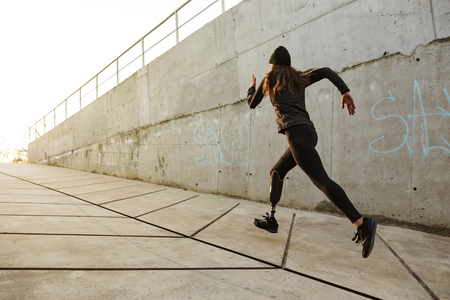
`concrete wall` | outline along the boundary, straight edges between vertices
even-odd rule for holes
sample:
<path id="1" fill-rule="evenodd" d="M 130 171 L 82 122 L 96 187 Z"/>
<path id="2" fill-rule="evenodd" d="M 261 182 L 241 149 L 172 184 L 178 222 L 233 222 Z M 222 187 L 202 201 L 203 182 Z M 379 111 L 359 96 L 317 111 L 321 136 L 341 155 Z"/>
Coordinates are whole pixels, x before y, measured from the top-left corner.
<path id="1" fill-rule="evenodd" d="M 318 149 L 328 174 L 343 187 L 357 208 L 364 214 L 381 216 L 411 223 L 446 228 L 450 222 L 450 171 L 450 98 L 446 88 L 450 88 L 450 2 L 446 0 L 375 1 L 265 0 L 247 0 L 222 15 L 143 68 L 109 92 L 51 131 L 29 145 L 29 161 L 113 175 L 199 191 L 231 195 L 259 201 L 268 201 L 269 171 L 287 147 L 285 136 L 276 133 L 273 110 L 267 98 L 252 112 L 245 101 L 251 73 L 256 75 L 258 83 L 269 69 L 268 60 L 276 46 L 283 45 L 290 50 L 293 66 L 301 70 L 314 67 L 328 66 L 339 72 L 350 88 L 356 102 L 357 114 L 351 117 L 340 106 L 340 94 L 330 82 L 324 80 L 306 89 L 307 107 L 319 134 Z M 306 210 L 333 211 L 334 207 L 297 167 L 287 175 L 281 205 Z"/>

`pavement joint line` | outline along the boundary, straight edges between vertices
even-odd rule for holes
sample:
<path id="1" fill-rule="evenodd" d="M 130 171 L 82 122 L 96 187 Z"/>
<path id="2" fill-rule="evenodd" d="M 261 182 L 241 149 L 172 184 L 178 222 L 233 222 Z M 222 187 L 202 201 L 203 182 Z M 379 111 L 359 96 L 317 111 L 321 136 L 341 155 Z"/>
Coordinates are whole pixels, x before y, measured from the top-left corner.
<path id="1" fill-rule="evenodd" d="M 0 267 L 0 271 L 206 271 L 229 270 L 272 270 L 277 268 L 271 267 L 211 267 L 173 268 L 154 268 L 150 267 L 146 268 L 81 268 L 68 268 L 46 267 Z"/>
<path id="2" fill-rule="evenodd" d="M 418 282 L 422 287 L 430 296 L 433 300 L 439 300 L 439 298 L 417 274 L 409 266 L 396 252 L 377 232 L 376 235 L 383 243 L 392 253 L 400 262 L 407 270 Z"/>
<path id="3" fill-rule="evenodd" d="M 0 202 L 0 204 L 30 204 L 47 205 L 76 205 L 89 206 L 89 204 L 79 203 L 73 203 L 75 204 L 69 203 L 59 203 L 41 202 Z"/>
<path id="4" fill-rule="evenodd" d="M 126 200 L 142 196 L 146 195 L 163 191 L 168 190 L 166 189 L 162 189 L 160 190 L 154 191 L 141 194 L 134 196 L 132 196 L 124 198 L 113 200 L 101 203 L 99 203 L 99 205 L 103 205 L 119 201 Z"/>
<path id="5" fill-rule="evenodd" d="M 16 195 L 21 196 L 38 197 L 60 197 L 63 195 L 53 194 L 49 195 L 41 194 L 0 194 L 0 196 L 12 196 Z M 66 194 L 65 196 L 67 196 Z"/>
<path id="6" fill-rule="evenodd" d="M 0 187 L 1 190 L 16 189 L 24 189 L 22 190 L 31 189 L 36 189 L 35 187 L 21 186 L 17 187 Z"/>
<path id="7" fill-rule="evenodd" d="M 104 190 L 93 191 L 80 193 L 78 194 L 72 195 L 70 196 L 78 196 L 82 195 L 95 193 L 102 192 L 106 192 L 106 191 L 122 189 L 132 187 L 141 185 L 141 183 L 137 183 L 139 184 L 135 184 L 128 186 L 120 187 L 104 189 Z M 60 190 L 45 186 L 44 187 L 60 192 L 61 192 Z M 67 189 L 69 188 L 61 188 L 61 190 Z M 70 194 L 67 193 L 67 195 L 71 195 Z M 72 187 L 75 188 L 77 187 Z"/>
<path id="8" fill-rule="evenodd" d="M 27 172 L 25 173 L 32 176 L 37 175 L 42 175 L 42 172 Z M 48 175 L 53 173 L 44 173 L 45 176 L 45 174 Z"/>
<path id="9" fill-rule="evenodd" d="M 281 266 L 259 258 L 227 248 L 202 240 L 195 238 L 190 238 L 196 241 L 203 243 L 207 245 L 215 247 L 220 249 L 226 251 L 248 258 L 273 267 L 276 269 L 285 271 L 316 281 L 337 288 L 368 298 L 368 299 L 381 300 L 381 299 L 365 293 L 357 291 L 347 287 L 313 276 L 297 271 L 288 268 L 282 269 Z"/>
<path id="10" fill-rule="evenodd" d="M 161 210 L 166 208 L 171 207 L 186 201 L 190 200 L 199 196 L 200 195 L 197 195 L 190 197 L 186 199 L 179 201 L 169 205 L 162 207 L 159 208 L 134 217 L 134 218 L 138 218 L 151 213 Z"/>
<path id="11" fill-rule="evenodd" d="M 149 225 L 168 231 L 179 235 L 188 238 L 188 236 L 184 234 L 168 229 L 163 227 L 134 217 L 114 210 L 100 205 L 90 201 L 86 200 L 75 195 L 72 195 L 65 192 L 50 188 L 34 182 L 29 181 L 25 179 L 11 175 L 1 172 L 0 173 L 1 174 L 2 174 L 15 178 L 28 182 L 32 183 L 34 184 L 45 188 L 59 193 L 68 196 L 85 202 L 94 206 L 102 208 L 120 215 L 143 223 Z M 123 218 L 121 217 L 115 217 L 118 218 Z"/>
<path id="12" fill-rule="evenodd" d="M 119 235 L 97 234 L 85 234 L 79 233 L 81 234 L 69 233 L 40 233 L 22 232 L 24 233 L 16 232 L 0 232 L 0 235 L 22 235 L 43 236 L 72 236 L 93 237 L 113 237 L 140 238 L 173 238 L 177 239 L 181 238 L 185 238 L 186 237 L 176 236 L 158 236 L 136 235 Z"/>
<path id="13" fill-rule="evenodd" d="M 177 232 L 149 222 L 118 212 L 108 208 L 78 197 L 77 196 L 68 194 L 64 192 L 55 190 L 56 191 L 63 194 L 86 202 L 95 206 L 100 207 L 127 217 L 158 228 L 168 231 L 201 243 L 247 258 L 274 267 L 274 269 L 278 269 L 283 270 L 279 265 L 237 251 L 227 248 L 202 240 L 198 239 L 194 237 L 190 237 L 182 233 Z M 349 288 L 309 275 L 286 268 L 284 270 L 289 272 L 295 274 L 302 276 L 306 278 L 320 282 L 325 284 L 331 286 L 360 295 L 370 299 L 380 300 L 381 299 Z M 23 180 L 24 181 L 30 182 L 39 186 L 42 186 L 42 185 L 32 182 L 22 178 L 0 172 L 2 174 Z M 44 187 L 48 189 L 53 190 L 51 188 L 43 186 Z M 4 270 L 2 267 L 0 270 Z"/>
<path id="14" fill-rule="evenodd" d="M 369 299 L 378 300 L 383 300 L 383 299 L 364 293 L 344 286 L 325 280 L 321 279 L 317 277 L 313 276 L 294 270 L 287 268 L 284 269 L 284 270 L 291 273 L 322 283 L 330 286 L 344 290 L 348 292 L 356 294 Z"/>
<path id="15" fill-rule="evenodd" d="M 29 177 L 30 176 L 38 176 L 40 175 L 50 177 L 55 177 L 55 172 L 43 173 L 42 171 L 40 172 L 34 172 L 26 173 L 25 175 Z M 77 173 L 60 172 L 59 171 L 59 176 L 70 175 L 76 174 Z"/>
<path id="16" fill-rule="evenodd" d="M 6 194 L 0 193 L 0 196 L 12 196 L 16 195 L 21 196 L 36 196 L 32 194 L 18 194 L 14 193 L 10 194 Z M 58 195 L 37 195 L 40 196 L 60 196 Z"/>
<path id="17" fill-rule="evenodd" d="M 35 187 L 31 187 L 28 185 L 24 187 L 14 187 L 12 186 L 0 187 L 1 190 L 18 189 L 40 189 Z M 8 184 L 12 184 L 10 183 L 5 183 Z"/>
<path id="18" fill-rule="evenodd" d="M 151 226 L 164 230 L 171 232 L 185 238 L 189 238 L 189 236 L 185 234 L 169 229 L 159 225 L 148 222 L 144 220 L 139 219 L 131 216 L 128 216 L 128 218 L 138 221 Z"/>
<path id="19" fill-rule="evenodd" d="M 287 258 L 289 251 L 291 235 L 292 235 L 293 228 L 296 215 L 296 213 L 294 213 L 292 219 L 291 226 L 290 224 L 290 229 L 289 231 L 287 240 L 285 250 L 283 256 L 281 267 L 282 269 L 286 269 L 285 268 L 287 262 Z"/>
<path id="20" fill-rule="evenodd" d="M 190 238 L 192 238 L 199 233 L 214 223 L 221 218 L 227 214 L 232 210 L 237 207 L 240 203 L 238 203 L 235 205 L 227 211 L 218 217 L 201 228 L 195 232 L 191 235 L 190 234 Z"/>
<path id="21" fill-rule="evenodd" d="M 120 180 L 110 180 L 112 181 L 107 181 L 95 183 L 86 184 L 74 186 L 70 186 L 60 187 L 60 189 L 73 188 L 89 186 L 101 184 L 108 183 L 120 182 Z M 45 186 L 49 184 L 50 183 L 44 183 L 43 185 Z M 69 180 L 72 181 L 74 180 Z M 63 181 L 66 182 L 68 181 Z"/>
<path id="22" fill-rule="evenodd" d="M 77 176 L 66 174 L 68 175 L 62 174 L 64 175 L 54 176 L 44 176 L 34 177 L 26 179 L 27 180 L 31 181 L 37 179 L 41 179 L 45 180 L 50 179 L 55 179 L 59 178 L 60 179 L 64 179 L 66 177 L 70 178 L 71 177 L 75 177 Z M 78 176 L 81 177 L 81 175 Z M 36 175 L 38 175 L 37 173 Z"/>
<path id="23" fill-rule="evenodd" d="M 46 179 L 46 178 L 43 178 L 45 181 L 40 183 L 41 184 L 50 184 L 61 183 L 75 180 L 79 180 L 83 178 L 87 178 L 84 176 L 72 176 L 74 177 L 65 176 L 68 178 L 73 178 L 70 180 L 65 180 L 65 178 L 57 177 L 53 177 L 55 178 L 51 181 L 46 181 Z M 88 177 L 87 179 L 83 179 L 83 180 L 92 179 L 99 179 L 96 177 Z M 49 179 L 51 179 L 52 178 L 47 178 Z M 58 181 L 55 181 L 56 180 Z"/>
<path id="24" fill-rule="evenodd" d="M 280 268 L 280 266 L 270 262 L 236 251 L 217 245 L 201 240 L 197 239 L 194 237 L 189 237 L 188 235 L 181 233 L 175 231 L 137 218 L 138 217 L 133 217 L 106 207 L 101 206 L 97 204 L 81 198 L 77 197 L 78 196 L 68 194 L 64 192 L 55 190 L 60 193 L 83 201 L 98 207 L 104 208 L 105 209 L 119 214 L 124 216 L 141 222 L 145 224 L 150 225 L 162 229 L 199 242 L 211 246 L 242 256 L 247 258 L 252 259 L 265 264 L 278 268 Z M 26 181 L 27 180 L 0 172 L 0 173 L 16 178 Z M 41 186 L 40 184 L 35 183 L 31 183 Z M 53 190 L 52 188 L 44 187 L 48 189 Z"/>
<path id="25" fill-rule="evenodd" d="M 80 178 L 73 178 L 70 180 L 64 180 L 52 181 L 48 181 L 40 182 L 39 184 L 45 185 L 49 185 L 63 183 L 75 180 L 80 180 L 81 178 L 81 181 L 83 177 L 78 177 Z M 91 179 L 97 179 L 95 178 L 88 178 Z"/>
<path id="26" fill-rule="evenodd" d="M 91 218 L 119 218 L 123 219 L 127 217 L 121 216 L 97 216 L 85 215 L 87 216 L 81 215 L 45 215 L 19 214 L 0 214 L 0 216 L 9 216 L 28 217 L 66 217 Z"/>
<path id="27" fill-rule="evenodd" d="M 0 187 L 0 191 L 17 190 L 41 190 L 40 188 L 32 187 L 33 188 L 27 187 Z"/>

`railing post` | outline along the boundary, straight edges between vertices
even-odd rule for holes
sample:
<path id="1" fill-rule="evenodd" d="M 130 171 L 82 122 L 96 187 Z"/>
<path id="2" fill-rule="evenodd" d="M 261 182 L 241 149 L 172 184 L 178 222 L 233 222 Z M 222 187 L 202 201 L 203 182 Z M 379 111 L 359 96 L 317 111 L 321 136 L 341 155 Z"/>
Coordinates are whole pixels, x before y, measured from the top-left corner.
<path id="1" fill-rule="evenodd" d="M 117 76 L 117 85 L 119 85 L 119 58 L 117 58 L 116 61 Z"/>
<path id="2" fill-rule="evenodd" d="M 81 88 L 78 90 L 80 91 L 80 95 L 78 96 L 80 96 L 79 100 L 80 104 L 80 112 L 82 108 L 82 102 L 81 101 L 82 99 Z"/>
<path id="3" fill-rule="evenodd" d="M 53 110 L 54 114 L 54 127 L 56 127 L 56 111 L 55 113 L 56 108 Z"/>
<path id="4" fill-rule="evenodd" d="M 144 43 L 144 38 L 141 39 L 142 49 L 142 67 L 146 66 L 145 65 L 145 61 L 144 56 L 145 52 Z"/>
<path id="5" fill-rule="evenodd" d="M 67 98 L 65 101 L 65 120 L 67 120 Z"/>
<path id="6" fill-rule="evenodd" d="M 176 10 L 175 13 L 176 33 L 176 44 L 180 43 L 179 42 L 179 34 L 178 19 L 178 10 Z"/>
<path id="7" fill-rule="evenodd" d="M 221 0 L 222 6 L 222 13 L 226 12 L 225 11 L 225 0 Z"/>
<path id="8" fill-rule="evenodd" d="M 98 99 L 98 75 L 96 75 L 96 99 Z"/>

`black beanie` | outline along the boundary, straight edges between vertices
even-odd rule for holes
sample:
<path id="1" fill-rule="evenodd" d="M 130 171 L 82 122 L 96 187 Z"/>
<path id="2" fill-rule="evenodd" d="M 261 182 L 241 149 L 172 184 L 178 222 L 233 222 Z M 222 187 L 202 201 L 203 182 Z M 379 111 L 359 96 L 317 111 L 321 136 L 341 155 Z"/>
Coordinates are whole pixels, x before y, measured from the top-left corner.
<path id="1" fill-rule="evenodd" d="M 279 46 L 272 54 L 270 58 L 269 63 L 275 65 L 291 65 L 291 59 L 288 51 L 285 47 L 281 46 Z"/>

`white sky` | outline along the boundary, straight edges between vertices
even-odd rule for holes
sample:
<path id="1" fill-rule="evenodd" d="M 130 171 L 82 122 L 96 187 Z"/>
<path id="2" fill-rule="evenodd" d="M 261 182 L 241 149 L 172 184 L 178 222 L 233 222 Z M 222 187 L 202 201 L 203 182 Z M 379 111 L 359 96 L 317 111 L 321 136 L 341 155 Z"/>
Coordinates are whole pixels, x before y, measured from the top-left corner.
<path id="1" fill-rule="evenodd" d="M 22 147 L 26 148 L 28 143 L 28 128 L 74 92 L 147 33 L 183 4 L 187 0 L 7 0 L 0 0 L 0 136 L 14 149 Z M 212 0 L 194 0 L 190 6 L 204 5 L 205 1 L 211 4 Z M 226 0 L 226 10 L 242 0 Z"/>

